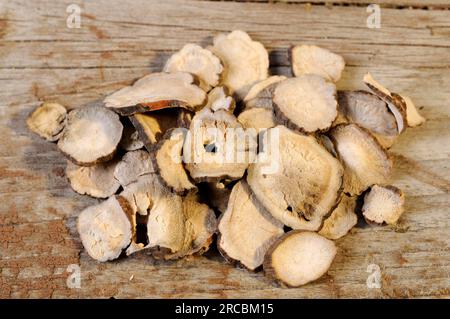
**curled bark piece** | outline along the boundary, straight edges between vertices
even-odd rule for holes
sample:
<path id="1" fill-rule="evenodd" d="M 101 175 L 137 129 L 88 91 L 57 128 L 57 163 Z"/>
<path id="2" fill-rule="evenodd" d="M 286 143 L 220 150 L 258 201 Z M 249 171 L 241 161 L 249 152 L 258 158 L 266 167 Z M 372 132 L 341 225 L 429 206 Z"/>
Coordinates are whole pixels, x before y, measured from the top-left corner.
<path id="1" fill-rule="evenodd" d="M 343 196 L 340 202 L 329 217 L 325 220 L 319 234 L 329 239 L 335 240 L 340 238 L 344 236 L 356 225 L 358 220 L 357 216 L 355 212 L 356 202 L 356 198 L 343 195 Z"/>
<path id="2" fill-rule="evenodd" d="M 126 201 L 119 196 L 112 196 L 107 200 L 97 205 L 89 207 L 82 211 L 78 218 L 77 228 L 83 245 L 89 255 L 96 260 L 103 262 L 115 259 L 119 257 L 123 250 L 129 246 L 133 236 L 133 226 L 130 220 L 131 213 Z"/>
<path id="3" fill-rule="evenodd" d="M 396 223 L 404 211 L 404 204 L 405 200 L 403 192 L 395 186 L 384 186 L 374 185 L 364 197 L 364 203 L 362 209 L 363 216 L 365 217 L 366 221 L 378 224 L 386 223 L 391 225 Z"/>
<path id="4" fill-rule="evenodd" d="M 38 107 L 31 113 L 26 122 L 30 130 L 49 141 L 53 142 L 59 139 L 65 127 L 67 112 L 65 108 L 61 105 L 57 103 L 44 103 Z"/>
<path id="5" fill-rule="evenodd" d="M 265 129 L 274 127 L 276 124 L 274 117 L 273 111 L 268 109 L 255 107 L 244 111 L 240 113 L 237 119 L 242 125 L 245 128 Z"/>
<path id="6" fill-rule="evenodd" d="M 340 56 L 326 49 L 313 45 L 299 45 L 291 48 L 290 53 L 293 75 L 298 76 L 305 74 L 315 74 L 333 82 L 337 82 L 340 78 L 345 65 L 344 59 Z"/>
<path id="7" fill-rule="evenodd" d="M 124 187 L 137 180 L 141 176 L 150 173 L 154 173 L 155 171 L 150 155 L 147 151 L 143 150 L 137 150 L 135 151 L 127 152 L 122 158 L 120 162 L 117 165 L 114 170 L 114 178 Z"/>
<path id="8" fill-rule="evenodd" d="M 174 73 L 152 73 L 140 79 L 130 86 L 121 89 L 105 98 L 104 102 L 106 107 L 111 108 L 118 113 L 122 115 L 129 115 L 162 109 L 181 107 L 194 110 L 205 102 L 206 94 L 204 91 L 194 84 L 195 80 L 194 76 L 188 73 L 182 72 Z"/>
<path id="9" fill-rule="evenodd" d="M 423 116 L 420 115 L 412 100 L 408 96 L 402 95 L 401 95 L 406 104 L 407 122 L 408 126 L 411 127 L 415 127 L 420 125 L 424 123 L 426 120 Z"/>
<path id="10" fill-rule="evenodd" d="M 225 87 L 215 87 L 215 88 L 211 90 L 208 94 L 208 101 L 205 107 L 209 108 L 214 112 L 220 109 L 231 112 L 233 112 L 235 108 L 235 103 L 234 99 L 230 96 L 228 96 L 227 91 Z"/>
<path id="11" fill-rule="evenodd" d="M 263 266 L 265 274 L 269 277 L 289 287 L 298 287 L 318 279 L 328 271 L 337 252 L 334 242 L 321 236 L 316 233 L 311 232 L 291 231 L 277 240 L 272 246 L 266 255 Z"/>
<path id="12" fill-rule="evenodd" d="M 266 253 L 268 249 L 275 240 L 284 233 L 282 223 L 274 219 L 256 199 L 245 182 L 239 182 L 233 187 L 227 209 L 221 217 L 218 228 L 219 229 L 218 248 L 222 255 L 228 260 L 232 262 L 236 261 L 248 269 L 253 270 L 262 265 Z"/>
<path id="13" fill-rule="evenodd" d="M 272 151 L 272 155 L 268 163 L 260 160 L 249 166 L 247 180 L 252 190 L 258 199 L 275 218 L 294 229 L 317 230 L 321 227 L 324 217 L 330 214 L 333 208 L 337 205 L 341 192 L 343 169 L 339 161 L 330 154 L 323 146 L 318 143 L 314 137 L 297 134 L 283 126 L 279 126 L 267 130 L 268 138 L 263 141 L 262 148 L 266 152 Z"/>
<path id="14" fill-rule="evenodd" d="M 124 128 L 122 138 L 119 145 L 123 150 L 128 151 L 132 151 L 140 149 L 144 147 L 144 144 L 139 137 L 139 135 L 135 128 L 133 126 L 127 125 L 128 126 L 124 126 Z"/>
<path id="15" fill-rule="evenodd" d="M 106 198 L 111 196 L 116 193 L 120 186 L 120 184 L 114 177 L 114 171 L 117 165 L 118 161 L 117 160 L 104 163 L 100 163 L 90 167 L 79 166 L 67 160 L 66 173 L 73 190 L 82 195 L 86 194 L 98 198 Z"/>
<path id="16" fill-rule="evenodd" d="M 57 144 L 61 152 L 65 155 L 73 162 L 82 166 L 89 166 L 110 160 L 114 155 L 122 136 L 123 127 L 117 114 L 103 107 L 96 106 L 86 107 L 73 110 L 68 114 L 66 127 Z"/>
<path id="17" fill-rule="evenodd" d="M 220 34 L 214 38 L 214 45 L 210 48 L 221 60 L 224 67 L 221 82 L 229 88 L 231 94 L 235 94 L 238 99 L 242 99 L 250 88 L 256 81 L 262 80 L 268 77 L 269 60 L 267 51 L 261 43 L 252 40 L 248 34 L 240 30 L 236 30 L 228 34 Z"/>
<path id="18" fill-rule="evenodd" d="M 219 76 L 223 70 L 220 60 L 211 51 L 204 49 L 198 45 L 194 44 L 186 44 L 181 50 L 171 56 L 166 63 L 164 68 L 164 72 L 179 72 L 177 71 L 187 72 L 196 75 L 199 80 L 199 85 L 204 91 L 208 92 L 213 87 L 217 86 L 219 81 Z"/>
<path id="19" fill-rule="evenodd" d="M 374 184 L 384 184 L 389 180 L 392 168 L 392 161 L 386 152 L 369 132 L 355 124 L 341 124 L 330 130 L 329 135 L 334 144 L 336 151 L 344 166 L 344 192 L 353 195 L 358 195 Z"/>
<path id="20" fill-rule="evenodd" d="M 287 79 L 277 84 L 273 94 L 273 104 L 275 112 L 281 124 L 284 124 L 289 127 L 304 132 L 314 132 L 318 130 L 325 130 L 329 128 L 337 116 L 336 88 L 333 84 L 316 75 L 302 75 L 298 77 Z"/>

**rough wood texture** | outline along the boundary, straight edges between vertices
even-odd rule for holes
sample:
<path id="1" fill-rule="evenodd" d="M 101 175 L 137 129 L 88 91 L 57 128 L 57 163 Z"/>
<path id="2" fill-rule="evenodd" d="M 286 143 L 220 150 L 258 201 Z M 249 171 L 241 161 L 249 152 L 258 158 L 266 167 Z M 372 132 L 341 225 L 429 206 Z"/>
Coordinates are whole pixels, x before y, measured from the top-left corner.
<path id="1" fill-rule="evenodd" d="M 82 10 L 81 29 L 66 28 L 66 6 L 74 1 L 2 1 L 0 5 L 0 210 L 0 297 L 286 297 L 450 297 L 450 269 L 450 86 L 450 11 L 388 8 L 381 9 L 381 29 L 367 29 L 365 0 L 357 6 L 307 5 L 300 3 L 174 1 L 79 1 Z M 188 42 L 208 44 L 216 33 L 241 28 L 270 49 L 273 71 L 289 74 L 286 50 L 289 45 L 307 42 L 324 46 L 344 56 L 347 66 L 338 88 L 363 88 L 362 77 L 367 70 L 393 91 L 406 93 L 415 101 L 428 121 L 420 127 L 408 130 L 393 149 L 395 160 L 394 184 L 404 190 L 406 195 L 406 212 L 395 229 L 358 227 L 338 242 L 338 255 L 327 275 L 316 282 L 297 289 L 282 289 L 275 286 L 260 273 L 252 274 L 223 263 L 222 258 L 214 251 L 201 258 L 175 262 L 156 262 L 143 253 L 111 263 L 99 264 L 90 259 L 82 249 L 74 227 L 77 215 L 81 209 L 98 201 L 73 193 L 64 176 L 65 160 L 53 144 L 43 141 L 26 129 L 25 117 L 41 101 L 55 101 L 72 108 L 98 102 L 107 94 L 143 75 L 160 69 L 168 56 Z M 382 289 L 369 289 L 366 284 L 368 265 L 374 263 L 381 267 Z M 79 264 L 81 268 L 81 289 L 69 289 L 66 285 L 68 264 Z M 448 6 L 448 0 L 401 0 L 399 4 Z M 391 5 L 391 0 L 379 1 Z"/>

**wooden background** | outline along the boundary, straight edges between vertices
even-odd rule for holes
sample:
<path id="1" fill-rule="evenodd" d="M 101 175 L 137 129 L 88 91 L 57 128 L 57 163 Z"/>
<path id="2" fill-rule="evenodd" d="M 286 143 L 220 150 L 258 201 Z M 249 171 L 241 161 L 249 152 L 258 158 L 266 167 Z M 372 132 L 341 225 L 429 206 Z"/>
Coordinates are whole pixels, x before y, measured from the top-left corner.
<path id="1" fill-rule="evenodd" d="M 450 296 L 450 57 L 450 0 L 334 0 L 334 5 L 324 2 L 308 4 L 304 1 L 274 2 L 270 1 L 232 2 L 200 1 L 110 1 L 0 1 L 0 297 L 264 297 L 296 298 L 302 297 L 444 297 Z M 25 119 L 29 112 L 43 101 L 56 101 L 71 108 L 97 102 L 107 94 L 150 72 L 160 70 L 167 57 L 188 42 L 210 44 L 213 35 L 236 29 L 245 30 L 269 49 L 274 73 L 289 74 L 286 50 L 291 44 L 314 43 L 330 49 L 344 56 L 347 66 L 338 88 L 364 88 L 360 80 L 367 70 L 392 90 L 410 95 L 428 120 L 422 127 L 407 130 L 392 150 L 396 166 L 393 183 L 403 189 L 407 195 L 406 212 L 397 228 L 358 227 L 348 236 L 338 241 L 339 253 L 327 275 L 315 282 L 299 289 L 281 289 L 269 281 L 260 273 L 252 274 L 225 264 L 215 250 L 200 258 L 172 262 L 156 262 L 143 253 L 111 263 L 99 264 L 90 259 L 83 250 L 74 227 L 78 211 L 98 201 L 75 194 L 68 185 L 64 174 L 65 160 L 53 144 L 46 142 L 26 130 Z M 381 29 L 366 28 L 366 5 L 373 2 L 381 4 Z M 74 2 L 82 8 L 81 29 L 66 28 L 66 6 Z M 381 267 L 382 289 L 368 289 L 366 269 L 371 262 Z M 81 289 L 69 289 L 66 284 L 68 264 L 78 264 L 81 268 Z"/>

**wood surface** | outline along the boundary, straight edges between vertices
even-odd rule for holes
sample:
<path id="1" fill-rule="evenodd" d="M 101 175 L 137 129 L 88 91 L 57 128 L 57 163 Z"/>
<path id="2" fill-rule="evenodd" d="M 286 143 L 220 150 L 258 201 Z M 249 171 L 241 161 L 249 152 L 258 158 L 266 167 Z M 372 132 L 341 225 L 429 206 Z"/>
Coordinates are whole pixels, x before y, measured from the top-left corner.
<path id="1" fill-rule="evenodd" d="M 229 2 L 219 1 L 110 1 L 22 1 L 0 1 L 0 182 L 0 298 L 121 297 L 293 298 L 386 297 L 450 297 L 450 13 L 448 0 L 427 0 L 373 1 L 382 5 L 380 30 L 366 28 L 366 5 L 372 1 L 345 0 L 307 4 L 302 1 L 277 2 L 271 1 Z M 97 103 L 107 94 L 150 72 L 159 71 L 170 54 L 189 42 L 208 45 L 215 34 L 241 28 L 269 49 L 273 73 L 290 74 L 286 51 L 291 44 L 316 43 L 342 55 L 348 63 L 338 88 L 363 89 L 362 76 L 367 71 L 392 90 L 410 95 L 428 121 L 420 127 L 406 130 L 392 150 L 395 163 L 393 183 L 406 192 L 406 211 L 397 227 L 367 227 L 360 225 L 349 235 L 337 242 L 339 253 L 327 275 L 312 284 L 296 289 L 282 289 L 259 273 L 250 273 L 226 264 L 215 249 L 202 257 L 172 262 L 155 261 L 144 253 L 105 264 L 94 262 L 83 250 L 75 229 L 76 218 L 80 210 L 99 201 L 73 193 L 64 174 L 65 160 L 53 144 L 42 140 L 28 131 L 25 122 L 27 115 L 43 101 L 56 101 L 70 108 Z M 66 8 L 72 2 L 81 6 L 81 29 L 71 29 L 66 26 Z M 377 264 L 381 267 L 382 285 L 380 289 L 369 289 L 366 284 L 368 264 Z M 71 263 L 81 266 L 81 289 L 71 289 L 66 286 L 67 268 Z"/>

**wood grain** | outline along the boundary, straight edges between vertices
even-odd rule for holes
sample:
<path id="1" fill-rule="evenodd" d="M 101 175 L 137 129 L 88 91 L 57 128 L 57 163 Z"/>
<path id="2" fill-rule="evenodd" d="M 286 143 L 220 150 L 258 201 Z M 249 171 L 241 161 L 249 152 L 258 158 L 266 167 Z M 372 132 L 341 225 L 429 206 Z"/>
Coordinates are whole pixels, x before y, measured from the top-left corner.
<path id="1" fill-rule="evenodd" d="M 450 297 L 450 279 L 450 86 L 450 10 L 402 9 L 393 4 L 404 5 L 446 7 L 449 1 L 438 0 L 377 1 L 388 6 L 381 11 L 382 29 L 367 29 L 365 1 L 332 1 L 359 4 L 355 6 L 311 5 L 265 1 L 239 2 L 183 1 L 51 1 L 39 0 L 32 3 L 21 1 L 3 1 L 0 5 L 0 116 L 0 178 L 0 297 L 221 297 L 225 298 L 374 297 Z M 26 129 L 25 118 L 41 101 L 57 101 L 71 108 L 97 103 L 107 94 L 150 72 L 160 70 L 168 56 L 188 42 L 210 44 L 213 35 L 241 28 L 269 48 L 273 73 L 290 74 L 286 50 L 292 43 L 316 43 L 343 55 L 347 63 L 343 78 L 338 84 L 339 88 L 364 88 L 360 80 L 367 70 L 392 90 L 405 93 L 415 101 L 428 121 L 420 127 L 407 130 L 392 150 L 395 163 L 393 183 L 406 192 L 406 212 L 397 228 L 358 226 L 346 237 L 338 241 L 339 253 L 328 274 L 316 282 L 297 289 L 281 289 L 258 273 L 254 274 L 227 265 L 214 249 L 204 257 L 174 262 L 154 261 L 144 253 L 106 264 L 95 263 L 83 251 L 74 227 L 78 211 L 98 201 L 75 194 L 68 185 L 64 174 L 65 160 L 57 151 L 55 145 L 41 140 Z M 71 3 L 79 3 L 82 10 L 81 29 L 66 28 L 66 6 Z M 383 279 L 381 289 L 367 289 L 367 266 L 372 263 L 380 265 Z M 82 272 L 81 289 L 69 289 L 66 284 L 68 264 L 79 264 Z"/>

